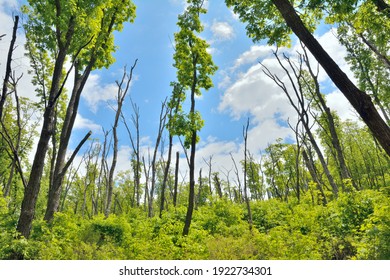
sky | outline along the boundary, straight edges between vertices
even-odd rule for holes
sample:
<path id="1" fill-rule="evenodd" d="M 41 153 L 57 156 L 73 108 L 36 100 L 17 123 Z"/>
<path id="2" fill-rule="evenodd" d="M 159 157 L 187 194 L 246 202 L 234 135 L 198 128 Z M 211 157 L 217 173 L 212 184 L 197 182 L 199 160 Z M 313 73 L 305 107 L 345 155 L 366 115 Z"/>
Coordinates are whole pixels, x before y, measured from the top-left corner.
<path id="1" fill-rule="evenodd" d="M 247 37 L 245 27 L 234 13 L 225 6 L 224 1 L 209 0 L 205 2 L 209 12 L 201 18 L 205 28 L 200 36 L 210 44 L 209 50 L 218 69 L 213 78 L 214 87 L 208 91 L 203 91 L 201 97 L 196 99 L 196 106 L 206 123 L 200 132 L 200 141 L 197 146 L 196 167 L 207 170 L 206 161 L 212 156 L 213 172 L 223 172 L 232 168 L 231 153 L 237 161 L 243 159 L 243 127 L 249 117 L 248 148 L 256 160 L 267 146 L 279 138 L 291 143 L 295 138 L 292 131 L 287 124 L 287 120 L 294 121 L 296 115 L 283 92 L 263 73 L 261 63 L 283 78 L 283 73 L 272 54 L 275 46 L 267 46 L 266 42 L 254 43 Z M 132 108 L 130 98 L 139 106 L 141 143 L 143 153 L 147 158 L 148 148 L 153 149 L 156 137 L 161 104 L 173 92 L 170 83 L 176 80 L 176 69 L 172 66 L 174 49 L 173 44 L 174 33 L 178 31 L 177 16 L 185 10 L 185 0 L 134 0 L 137 10 L 136 22 L 126 24 L 122 32 L 115 34 L 115 41 L 118 49 L 114 55 L 116 62 L 108 69 L 101 69 L 92 73 L 84 90 L 70 146 L 70 152 L 90 129 L 93 133 L 92 137 L 103 138 L 103 128 L 108 131 L 113 125 L 115 113 L 113 109 L 117 88 L 115 81 L 122 77 L 124 66 L 128 69 L 138 58 L 130 91 L 124 105 L 124 115 L 131 126 Z M 13 24 L 11 15 L 18 12 L 21 2 L 14 0 L 0 0 L 0 34 L 7 34 L 0 42 L 0 75 L 4 78 L 5 59 L 8 48 Z M 327 94 L 328 105 L 332 110 L 336 110 L 342 119 L 357 119 L 356 115 L 346 99 L 332 84 L 322 70 L 319 76 L 323 92 Z M 322 25 L 315 34 L 318 40 L 347 74 L 354 79 L 344 59 L 345 49 L 339 45 L 331 26 Z M 23 55 L 24 31 L 20 29 L 14 63 L 15 70 L 25 73 L 20 84 L 19 94 L 34 98 L 34 92 L 30 83 L 32 77 L 27 74 L 29 62 Z M 131 155 L 130 143 L 124 124 L 120 122 L 118 171 L 129 169 L 129 159 Z M 300 48 L 295 39 L 292 48 L 278 50 L 293 56 Z M 182 174 L 186 168 L 182 149 L 176 138 L 173 151 L 181 151 L 182 163 Z"/>

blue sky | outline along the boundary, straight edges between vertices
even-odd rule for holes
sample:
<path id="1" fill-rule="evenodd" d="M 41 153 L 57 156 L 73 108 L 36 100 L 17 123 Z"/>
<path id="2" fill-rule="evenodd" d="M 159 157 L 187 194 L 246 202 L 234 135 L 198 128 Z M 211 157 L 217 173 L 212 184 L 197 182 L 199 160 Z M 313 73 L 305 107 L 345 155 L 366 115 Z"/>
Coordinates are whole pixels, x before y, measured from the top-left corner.
<path id="1" fill-rule="evenodd" d="M 200 36 L 209 42 L 214 61 L 219 69 L 213 77 L 214 87 L 197 100 L 196 106 L 205 121 L 205 125 L 200 133 L 201 140 L 198 145 L 197 166 L 206 168 L 203 160 L 213 156 L 213 172 L 232 168 L 230 153 L 239 161 L 243 157 L 242 129 L 247 117 L 251 119 L 248 147 L 255 157 L 259 157 L 261 151 L 278 138 L 289 140 L 293 139 L 292 132 L 286 125 L 287 119 L 294 120 L 295 114 L 284 95 L 262 71 L 259 60 L 283 78 L 283 74 L 272 56 L 273 47 L 262 44 L 255 44 L 246 36 L 245 27 L 225 5 L 223 1 L 207 1 L 208 14 L 201 17 L 206 29 Z M 176 80 L 173 64 L 173 33 L 179 30 L 176 25 L 177 17 L 185 9 L 185 0 L 133 0 L 137 7 L 137 16 L 134 23 L 125 25 L 123 32 L 115 34 L 115 41 L 119 49 L 115 52 L 116 63 L 109 68 L 93 72 L 83 94 L 75 129 L 72 137 L 71 150 L 90 128 L 93 132 L 93 137 L 102 137 L 102 127 L 109 130 L 114 120 L 114 112 L 111 107 L 115 102 L 116 87 L 115 81 L 120 79 L 125 65 L 129 68 L 137 58 L 138 60 L 131 89 L 124 106 L 124 114 L 129 120 L 132 113 L 129 97 L 140 107 L 140 132 L 143 139 L 142 147 L 146 157 L 148 147 L 153 147 L 157 131 L 158 119 L 162 101 L 171 94 L 170 82 Z M 344 60 L 345 51 L 338 43 L 332 32 L 331 26 L 322 25 L 316 35 L 319 40 L 345 71 L 352 76 Z M 329 106 L 338 112 L 343 119 L 356 118 L 346 100 L 329 82 L 326 76 L 322 71 L 320 78 L 328 97 Z M 19 5 L 17 0 L 0 0 L 0 22 L 6 23 L 0 27 L 0 34 L 9 33 L 12 28 L 11 14 Z M 122 124 L 120 124 L 120 156 L 118 169 L 127 169 L 131 151 L 130 142 Z M 19 46 L 17 50 L 15 64 L 19 72 L 26 72 L 29 63 L 23 56 L 23 43 L 24 37 L 21 33 L 18 38 Z M 20 84 L 20 92 L 25 95 L 34 98 L 30 83 L 30 77 L 26 74 Z M 10 36 L 0 42 L 0 74 L 3 75 L 3 67 Z M 295 43 L 291 50 L 281 49 L 293 56 L 300 47 Z M 181 150 L 180 146 L 176 143 L 174 149 Z"/>

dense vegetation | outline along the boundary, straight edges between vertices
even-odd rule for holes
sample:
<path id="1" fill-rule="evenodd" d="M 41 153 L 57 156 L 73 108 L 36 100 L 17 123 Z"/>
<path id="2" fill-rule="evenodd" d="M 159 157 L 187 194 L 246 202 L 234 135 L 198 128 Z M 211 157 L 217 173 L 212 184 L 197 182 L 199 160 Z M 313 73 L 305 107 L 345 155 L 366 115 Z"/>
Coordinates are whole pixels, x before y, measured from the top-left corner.
<path id="1" fill-rule="evenodd" d="M 282 78 L 262 64 L 264 73 L 284 92 L 297 114 L 296 123 L 288 123 L 296 136 L 295 141 L 276 140 L 263 151 L 251 151 L 247 149 L 249 119 L 243 130 L 243 160 L 237 163 L 232 155 L 232 170 L 212 170 L 212 154 L 208 162 L 208 174 L 195 174 L 196 146 L 204 121 L 195 107 L 195 97 L 213 86 L 211 77 L 217 69 L 201 35 L 203 27 L 199 16 L 207 12 L 200 0 L 189 1 L 185 11 L 178 18 L 179 31 L 175 35 L 174 65 L 177 69 L 177 81 L 172 82 L 172 97 L 162 103 L 158 132 L 154 146 L 148 156 L 140 151 L 139 108 L 134 102 L 132 120 L 126 120 L 120 111 L 137 65 L 137 60 L 117 83 L 118 93 L 113 127 L 107 130 L 104 139 L 90 139 L 89 132 L 69 157 L 68 145 L 83 88 L 92 70 L 111 65 L 114 49 L 113 32 L 121 30 L 124 22 L 134 20 L 135 7 L 132 1 L 42 1 L 31 1 L 23 10 L 28 17 L 25 27 L 27 38 L 26 48 L 34 78 L 32 82 L 40 99 L 38 103 L 18 96 L 18 78 L 11 68 L 13 45 L 12 40 L 0 103 L 0 259 L 390 259 L 390 153 L 388 137 L 390 108 L 389 75 L 389 6 L 386 1 L 367 1 L 363 3 L 352 1 L 301 1 L 295 5 L 303 21 L 287 1 L 226 1 L 247 25 L 248 35 L 256 41 L 267 37 L 271 43 L 289 44 L 291 30 L 302 40 L 302 47 L 295 58 L 275 51 L 274 56 L 283 72 Z M 338 27 L 338 38 L 348 51 L 347 59 L 358 81 L 357 86 L 331 64 L 324 50 L 317 51 L 314 37 L 300 36 L 305 32 L 312 32 L 321 19 Z M 330 77 L 355 108 L 362 121 L 356 122 L 341 120 L 328 106 L 319 82 L 316 67 L 307 52 L 312 53 Z M 118 145 L 117 128 L 119 124 L 126 127 L 133 150 L 128 171 L 116 172 Z M 173 137 L 182 138 L 190 175 L 189 181 L 178 179 L 178 152 L 173 160 Z M 76 72 L 73 88 L 69 93 L 63 89 L 70 70 Z M 168 152 L 158 155 L 164 131 L 169 135 Z M 37 112 L 41 112 L 43 119 L 42 131 L 37 132 L 38 121 L 32 117 Z M 80 163 L 73 162 L 82 145 L 87 147 Z M 186 113 L 182 105 L 188 95 L 192 108 Z M 28 161 L 28 156 L 32 150 L 38 150 L 32 162 Z M 67 60 L 72 66 L 67 74 L 65 65 Z M 19 18 L 15 17 L 14 38 Z M 260 11 L 270 18 L 259 18 Z M 39 139 L 37 147 L 33 147 L 34 139 Z"/>
<path id="2" fill-rule="evenodd" d="M 182 206 L 168 210 L 160 217 L 148 218 L 146 212 L 141 209 L 129 209 L 128 213 L 110 215 L 107 219 L 101 214 L 88 218 L 69 210 L 57 214 L 50 225 L 38 218 L 34 223 L 30 239 L 15 239 L 15 224 L 18 216 L 8 214 L 4 199 L 2 199 L 1 244 L 0 255 L 2 259 L 12 258 L 39 259 L 138 259 L 142 260 L 163 259 L 349 259 L 390 259 L 390 245 L 388 241 L 390 237 L 389 194 L 373 190 L 366 190 L 345 194 L 341 194 L 339 198 L 324 206 L 313 202 L 313 196 L 317 195 L 312 190 L 306 193 L 300 203 L 293 199 L 287 203 L 274 199 L 252 202 L 253 228 L 249 230 L 246 211 L 242 204 L 238 204 L 225 199 L 215 199 L 199 207 L 194 213 L 190 234 L 186 237 L 181 234 L 185 222 L 186 208 Z"/>

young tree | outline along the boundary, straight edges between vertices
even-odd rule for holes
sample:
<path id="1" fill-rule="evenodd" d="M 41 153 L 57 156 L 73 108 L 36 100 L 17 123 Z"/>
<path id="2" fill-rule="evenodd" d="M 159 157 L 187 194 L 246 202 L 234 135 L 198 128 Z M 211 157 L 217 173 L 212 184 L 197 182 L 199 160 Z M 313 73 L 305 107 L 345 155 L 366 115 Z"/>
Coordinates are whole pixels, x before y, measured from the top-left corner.
<path id="1" fill-rule="evenodd" d="M 197 132 L 202 128 L 203 122 L 199 112 L 195 110 L 195 96 L 200 96 L 202 87 L 207 90 L 213 86 L 210 75 L 214 74 L 217 69 L 212 60 L 211 56 L 207 51 L 208 45 L 206 41 L 196 35 L 204 30 L 200 20 L 200 14 L 206 13 L 206 9 L 203 6 L 204 0 L 188 0 L 188 6 L 183 14 L 179 15 L 177 24 L 180 28 L 179 32 L 175 33 L 175 44 L 174 65 L 177 70 L 177 75 L 178 83 L 186 90 L 190 90 L 190 111 L 188 115 L 179 112 L 178 119 L 178 135 L 185 135 L 185 147 L 190 148 L 189 167 L 190 179 L 188 205 L 185 225 L 183 229 L 183 235 L 188 235 L 191 223 L 194 206 L 195 192 L 195 162 L 196 144 L 198 140 Z"/>

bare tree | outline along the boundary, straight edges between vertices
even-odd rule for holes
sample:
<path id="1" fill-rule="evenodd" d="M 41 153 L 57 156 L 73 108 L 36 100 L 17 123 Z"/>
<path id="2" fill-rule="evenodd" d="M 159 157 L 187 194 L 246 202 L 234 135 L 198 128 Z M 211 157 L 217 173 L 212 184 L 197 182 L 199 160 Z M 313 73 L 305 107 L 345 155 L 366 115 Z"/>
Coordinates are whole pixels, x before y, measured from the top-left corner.
<path id="1" fill-rule="evenodd" d="M 134 192 L 133 201 L 136 201 L 137 208 L 140 204 L 140 176 L 141 170 L 140 147 L 140 127 L 139 123 L 140 115 L 139 107 L 131 100 L 132 107 L 133 109 L 133 113 L 131 117 L 133 124 L 136 130 L 135 141 L 127 122 L 122 114 L 122 119 L 124 123 L 129 136 L 133 151 L 135 158 L 134 167 L 133 165 L 134 171 Z"/>
<path id="2" fill-rule="evenodd" d="M 156 140 L 152 159 L 151 166 L 152 170 L 151 179 L 151 185 L 149 198 L 148 209 L 148 216 L 151 217 L 153 216 L 153 200 L 155 188 L 156 181 L 157 159 L 157 153 L 160 145 L 162 134 L 164 130 L 166 122 L 168 111 L 166 105 L 166 99 L 162 104 L 159 119 L 159 125 Z"/>
<path id="3" fill-rule="evenodd" d="M 252 218 L 252 214 L 249 197 L 248 195 L 247 184 L 247 156 L 248 158 L 247 146 L 249 123 L 249 119 L 248 117 L 246 125 L 243 128 L 244 149 L 244 197 L 247 208 L 248 214 L 249 229 L 252 230 L 253 222 Z"/>
<path id="4" fill-rule="evenodd" d="M 179 165 L 179 153 L 177 150 L 176 155 L 175 172 L 174 190 L 173 197 L 173 204 L 175 208 L 177 205 L 177 201 L 178 187 L 178 183 Z"/>
<path id="5" fill-rule="evenodd" d="M 208 171 L 208 182 L 210 191 L 210 195 L 212 195 L 213 192 L 212 191 L 211 177 L 212 173 L 212 161 L 213 155 L 211 155 L 210 157 L 209 155 L 209 160 L 207 161 L 203 157 L 203 160 L 209 168 Z"/>
<path id="6" fill-rule="evenodd" d="M 110 214 L 111 210 L 112 198 L 114 183 L 114 175 L 116 167 L 118 154 L 118 139 L 117 130 L 119 122 L 119 119 L 122 113 L 123 104 L 130 87 L 133 75 L 133 71 L 137 63 L 137 59 L 131 67 L 128 74 L 125 66 L 123 77 L 120 82 L 116 82 L 118 87 L 117 96 L 117 105 L 115 117 L 114 122 L 112 129 L 113 133 L 113 157 L 108 176 L 107 196 L 106 201 L 107 201 L 105 211 L 105 215 L 106 217 Z"/>
<path id="7" fill-rule="evenodd" d="M 232 154 L 230 153 L 231 158 L 233 163 L 236 177 L 237 181 L 238 190 L 237 199 L 240 202 L 242 202 L 242 188 L 240 176 L 239 174 L 240 174 L 235 160 Z"/>
<path id="8" fill-rule="evenodd" d="M 11 42 L 10 45 L 8 52 L 6 64 L 6 69 L 4 78 L 3 83 L 2 92 L 0 98 L 0 120 L 2 119 L 3 115 L 3 110 L 6 99 L 9 94 L 8 90 L 10 78 L 12 74 L 12 68 L 11 66 L 13 53 L 15 49 L 16 35 L 18 27 L 19 17 L 20 16 L 15 16 L 13 29 Z M 4 36 L 6 35 L 2 35 L 2 37 Z"/>
<path id="9" fill-rule="evenodd" d="M 390 155 L 390 128 L 388 125 L 382 118 L 378 112 L 369 95 L 365 92 L 360 90 L 347 76 L 314 37 L 305 25 L 289 0 L 272 0 L 272 2 L 279 11 L 286 23 L 296 35 L 305 45 L 320 64 L 333 82 L 340 90 L 348 100 L 371 131 L 388 155 Z M 388 9 L 383 10 L 383 7 L 389 7 L 383 0 L 375 2 L 380 10 L 387 11 L 387 15 L 389 14 Z"/>
<path id="10" fill-rule="evenodd" d="M 284 71 L 292 87 L 293 93 L 297 101 L 294 100 L 285 83 L 276 75 L 271 73 L 269 69 L 263 65 L 264 70 L 263 70 L 266 75 L 274 81 L 277 86 L 281 88 L 286 95 L 290 103 L 298 115 L 299 122 L 301 122 L 306 132 L 310 142 L 316 152 L 333 192 L 334 196 L 337 197 L 338 193 L 338 188 L 335 182 L 333 177 L 330 172 L 324 157 L 311 130 L 310 119 L 308 111 L 310 108 L 310 104 L 306 104 L 306 100 L 304 96 L 303 89 L 301 82 L 301 76 L 303 72 L 302 64 L 298 65 L 298 69 L 286 55 L 284 56 L 291 70 L 292 74 L 290 72 L 283 64 L 278 56 L 277 52 L 274 52 L 274 55 L 278 62 L 280 66 Z"/>

